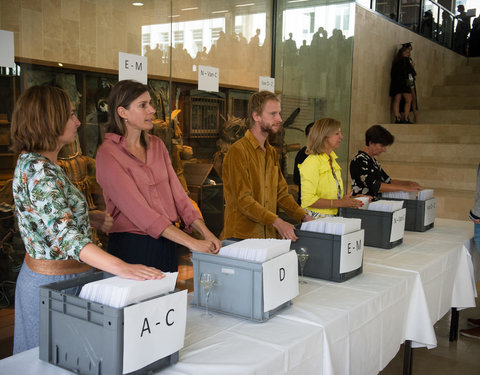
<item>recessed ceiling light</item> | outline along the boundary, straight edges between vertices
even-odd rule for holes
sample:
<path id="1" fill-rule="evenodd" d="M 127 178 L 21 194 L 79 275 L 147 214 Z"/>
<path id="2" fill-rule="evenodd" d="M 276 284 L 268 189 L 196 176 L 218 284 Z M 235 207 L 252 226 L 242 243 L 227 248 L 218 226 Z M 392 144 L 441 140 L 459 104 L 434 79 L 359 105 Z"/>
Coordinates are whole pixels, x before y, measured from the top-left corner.
<path id="1" fill-rule="evenodd" d="M 243 7 L 252 6 L 256 4 L 254 3 L 246 3 L 244 4 L 237 4 L 236 7 Z"/>
<path id="2" fill-rule="evenodd" d="M 218 11 L 214 11 L 210 12 L 213 14 L 226 13 L 230 12 L 227 10 L 220 10 Z"/>
<path id="3" fill-rule="evenodd" d="M 200 9 L 197 7 L 192 7 L 190 8 L 184 8 L 180 10 L 182 11 L 187 11 Z"/>
<path id="4" fill-rule="evenodd" d="M 63 67 L 63 63 L 59 62 L 58 65 L 58 66 Z"/>
<path id="5" fill-rule="evenodd" d="M 145 4 L 141 2 L 133 2 L 132 5 L 135 6 L 142 6 Z"/>

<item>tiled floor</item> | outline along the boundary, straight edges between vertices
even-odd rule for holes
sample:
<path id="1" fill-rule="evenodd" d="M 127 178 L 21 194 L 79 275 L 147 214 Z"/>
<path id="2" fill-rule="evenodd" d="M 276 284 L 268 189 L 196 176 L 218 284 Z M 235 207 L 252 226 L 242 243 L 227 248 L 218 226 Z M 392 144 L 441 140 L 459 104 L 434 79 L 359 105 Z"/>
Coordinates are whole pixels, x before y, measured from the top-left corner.
<path id="1" fill-rule="evenodd" d="M 435 326 L 438 343 L 437 348 L 429 350 L 424 348 L 413 349 L 413 374 L 421 374 L 450 375 L 454 374 L 469 375 L 480 375 L 480 341 L 461 337 L 460 335 L 458 341 L 452 343 L 448 341 L 449 334 L 450 314 L 446 314 Z M 12 307 L 0 309 L 0 359 L 11 355 L 12 348 L 14 311 Z M 179 257 L 179 280 L 177 287 L 191 291 L 193 287 L 193 271 L 189 251 L 181 251 Z M 403 368 L 403 346 L 396 356 L 380 374 L 385 375 L 395 375 L 402 374 Z M 466 320 L 470 317 L 480 318 L 480 307 L 465 310 L 460 313 L 460 328 L 467 328 Z M 476 305 L 480 306 L 479 298 Z"/>

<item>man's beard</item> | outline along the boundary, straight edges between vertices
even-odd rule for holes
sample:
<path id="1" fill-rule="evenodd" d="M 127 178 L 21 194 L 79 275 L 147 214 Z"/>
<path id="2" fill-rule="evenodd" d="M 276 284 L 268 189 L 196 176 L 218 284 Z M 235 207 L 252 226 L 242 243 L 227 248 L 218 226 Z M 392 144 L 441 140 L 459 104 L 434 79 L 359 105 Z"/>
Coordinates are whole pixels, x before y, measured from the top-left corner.
<path id="1" fill-rule="evenodd" d="M 264 132 L 268 133 L 268 135 L 275 135 L 277 134 L 280 127 L 277 127 L 275 130 L 273 127 L 274 125 L 272 124 L 266 125 L 263 121 L 260 125 L 260 129 Z"/>

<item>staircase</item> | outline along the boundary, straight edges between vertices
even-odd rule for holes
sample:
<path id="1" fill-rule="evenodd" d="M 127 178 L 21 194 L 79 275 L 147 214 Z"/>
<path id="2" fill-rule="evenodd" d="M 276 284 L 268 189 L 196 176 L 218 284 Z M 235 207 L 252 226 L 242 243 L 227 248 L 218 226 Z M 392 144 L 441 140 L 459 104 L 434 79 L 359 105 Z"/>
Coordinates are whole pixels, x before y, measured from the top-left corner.
<path id="1" fill-rule="evenodd" d="M 431 97 L 419 99 L 419 123 L 412 125 L 389 124 L 384 125 L 395 137 L 395 142 L 388 151 L 379 157 L 383 168 L 394 178 L 414 180 L 420 183 L 423 187 L 434 189 L 437 202 L 437 217 L 466 220 L 473 203 L 476 184 L 476 175 L 477 167 L 480 162 L 480 59 L 469 59 L 464 66 L 458 67 L 454 75 L 446 77 L 444 85 L 433 87 Z"/>

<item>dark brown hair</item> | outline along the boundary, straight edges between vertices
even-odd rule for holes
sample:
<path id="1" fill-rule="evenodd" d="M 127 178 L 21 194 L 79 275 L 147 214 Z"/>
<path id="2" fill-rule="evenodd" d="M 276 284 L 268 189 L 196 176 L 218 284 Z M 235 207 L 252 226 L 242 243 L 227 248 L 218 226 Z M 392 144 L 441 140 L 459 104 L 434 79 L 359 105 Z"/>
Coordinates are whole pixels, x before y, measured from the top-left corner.
<path id="1" fill-rule="evenodd" d="M 54 151 L 58 145 L 58 137 L 63 134 L 71 112 L 71 101 L 67 93 L 62 89 L 58 87 L 46 86 L 33 86 L 25 91 L 19 98 L 16 103 L 12 117 L 11 130 L 11 148 L 13 152 L 18 153 L 22 151 L 30 152 L 37 151 Z"/>
<path id="2" fill-rule="evenodd" d="M 110 92 L 108 100 L 108 115 L 107 132 L 114 133 L 123 136 L 127 135 L 127 130 L 124 119 L 118 114 L 117 109 L 120 107 L 124 107 L 125 109 L 129 109 L 130 104 L 141 95 L 148 91 L 148 87 L 142 83 L 132 80 L 122 80 L 117 83 Z M 148 146 L 148 134 L 146 131 L 142 131 L 140 142 L 146 149 Z"/>

